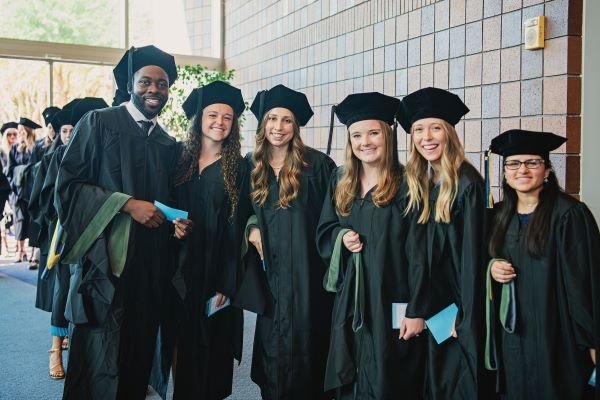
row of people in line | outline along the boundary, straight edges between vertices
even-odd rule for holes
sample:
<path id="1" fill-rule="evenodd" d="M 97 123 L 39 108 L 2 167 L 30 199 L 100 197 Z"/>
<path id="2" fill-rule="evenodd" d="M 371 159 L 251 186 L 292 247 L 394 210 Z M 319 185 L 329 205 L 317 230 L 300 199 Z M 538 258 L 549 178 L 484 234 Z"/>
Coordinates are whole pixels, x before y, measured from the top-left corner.
<path id="1" fill-rule="evenodd" d="M 123 106 L 91 111 L 80 120 L 58 170 L 55 194 L 58 217 L 63 230 L 61 262 L 71 265 L 68 316 L 74 325 L 63 399 L 144 399 L 149 380 L 164 398 L 170 370 L 174 379 L 174 398 L 222 399 L 231 394 L 234 359 L 241 360 L 243 308 L 257 313 L 251 375 L 265 399 L 390 399 L 395 398 L 476 399 L 500 393 L 506 398 L 578 398 L 595 395 L 588 384 L 600 343 L 599 254 L 600 234 L 588 207 L 560 191 L 548 154 L 564 142 L 564 138 L 543 132 L 507 131 L 494 139 L 490 149 L 503 157 L 503 201 L 487 214 L 484 180 L 467 159 L 454 127 L 469 110 L 457 96 L 438 88 L 424 88 L 399 100 L 379 93 L 351 94 L 336 107 L 335 114 L 348 130 L 343 166 L 338 166 L 326 155 L 303 144 L 299 131 L 313 116 L 306 95 L 280 85 L 257 95 L 250 109 L 259 121 L 254 152 L 241 157 L 239 118 L 245 107 L 240 90 L 220 81 L 194 90 L 182 106 L 190 122 L 187 140 L 179 146 L 155 121 L 177 76 L 173 57 L 151 46 L 129 50 L 115 69 L 117 84 L 131 93 L 131 101 Z M 439 345 L 424 323 L 453 303 L 457 309 L 450 338 Z M 412 138 L 406 167 L 398 162 L 396 119 Z M 156 201 L 190 212 L 168 224 Z M 407 307 L 401 324 L 394 327 L 392 305 Z"/>

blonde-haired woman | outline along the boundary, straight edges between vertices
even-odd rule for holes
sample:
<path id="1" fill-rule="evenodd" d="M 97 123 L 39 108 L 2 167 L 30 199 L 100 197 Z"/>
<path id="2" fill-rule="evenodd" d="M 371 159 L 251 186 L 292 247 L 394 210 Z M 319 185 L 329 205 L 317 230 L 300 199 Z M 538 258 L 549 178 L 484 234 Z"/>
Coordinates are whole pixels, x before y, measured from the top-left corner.
<path id="1" fill-rule="evenodd" d="M 417 212 L 419 224 L 426 225 L 429 269 L 428 284 L 424 289 L 428 294 L 426 317 L 431 317 L 454 303 L 458 310 L 452 329 L 452 337 L 438 344 L 430 333 L 427 357 L 425 399 L 479 399 L 478 389 L 482 366 L 480 362 L 483 341 L 482 322 L 483 267 L 484 187 L 482 176 L 465 158 L 464 150 L 454 127 L 469 110 L 459 97 L 447 91 L 436 88 L 423 88 L 404 97 L 398 111 L 398 119 L 405 131 L 411 135 L 411 147 L 406 166 L 406 179 L 408 187 L 408 197 L 407 212 Z"/>
<path id="2" fill-rule="evenodd" d="M 419 308 L 422 301 L 413 297 L 426 271 L 425 248 L 419 245 L 424 240 L 425 229 L 409 222 L 414 215 L 405 216 L 405 191 L 402 187 L 402 167 L 398 161 L 395 131 L 391 128 L 399 100 L 379 93 L 363 93 L 349 95 L 336 109 L 337 118 L 347 126 L 347 139 L 344 165 L 332 173 L 328 194 L 323 205 L 317 236 L 317 243 L 321 256 L 330 264 L 325 280 L 327 290 L 336 293 L 333 314 L 332 330 L 325 385 L 325 389 L 336 389 L 336 400 L 355 399 L 422 399 L 424 365 L 424 337 L 418 337 L 425 326 Z M 395 307 L 406 309 L 404 321 L 398 326 L 393 325 L 392 311 Z"/>
<path id="3" fill-rule="evenodd" d="M 322 278 L 325 268 L 315 246 L 315 233 L 329 177 L 335 164 L 328 156 L 303 144 L 300 135 L 300 127 L 305 125 L 314 114 L 305 95 L 279 84 L 271 89 L 258 94 L 250 108 L 259 121 L 255 151 L 245 156 L 251 165 L 251 198 L 256 218 L 255 225 L 249 229 L 249 241 L 254 245 L 251 253 L 246 255 L 248 265 L 259 268 L 259 277 L 265 285 L 264 293 L 268 305 L 257 318 L 251 377 L 259 385 L 263 399 L 329 399 L 322 389 L 328 344 L 332 297 L 322 289 Z"/>
<path id="4" fill-rule="evenodd" d="M 15 236 L 17 241 L 18 261 L 27 261 L 25 245 L 25 241 L 28 237 L 28 227 L 29 217 L 27 207 L 33 183 L 33 179 L 28 179 L 28 175 L 27 167 L 36 163 L 41 160 L 43 153 L 40 148 L 36 146 L 34 130 L 42 127 L 28 118 L 21 118 L 19 119 L 17 142 L 12 147 L 9 153 L 9 162 L 6 175 L 9 180 L 12 189 L 15 194 L 15 201 L 11 205 L 14 211 Z M 36 269 L 38 264 L 30 264 L 30 269 Z"/>
<path id="5" fill-rule="evenodd" d="M 6 122 L 0 128 L 0 132 L 2 136 L 0 144 L 0 159 L 2 170 L 1 172 L 4 177 L 8 167 L 9 154 L 12 146 L 16 141 L 18 130 L 17 132 L 18 122 Z M 10 189 L 10 184 L 9 186 L 9 193 L 6 195 L 8 200 L 0 201 L 0 208 L 3 213 L 4 219 L 0 225 L 2 246 L 6 249 L 7 255 L 9 252 L 7 237 L 7 232 L 12 226 L 14 218 L 13 212 L 9 204 L 14 202 L 9 200 L 14 195 Z"/>

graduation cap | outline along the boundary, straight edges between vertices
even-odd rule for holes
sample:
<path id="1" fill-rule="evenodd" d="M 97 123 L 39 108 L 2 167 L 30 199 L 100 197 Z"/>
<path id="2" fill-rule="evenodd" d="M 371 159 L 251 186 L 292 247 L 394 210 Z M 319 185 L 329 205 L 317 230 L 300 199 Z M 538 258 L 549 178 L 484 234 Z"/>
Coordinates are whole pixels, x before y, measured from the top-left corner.
<path id="1" fill-rule="evenodd" d="M 73 107 L 71 113 L 71 117 L 72 125 L 75 126 L 84 115 L 90 111 L 104 108 L 109 107 L 107 103 L 102 98 L 92 97 L 86 97 L 79 100 Z"/>
<path id="2" fill-rule="evenodd" d="M 59 131 L 63 125 L 74 125 L 71 120 L 71 112 L 68 110 L 61 110 L 61 111 L 55 114 L 50 122 L 55 130 Z"/>
<path id="3" fill-rule="evenodd" d="M 356 122 L 367 120 L 379 120 L 394 126 L 392 134 L 393 143 L 392 150 L 395 154 L 394 161 L 399 165 L 397 153 L 397 124 L 395 120 L 395 115 L 400 103 L 399 99 L 377 92 L 368 92 L 348 95 L 340 104 L 332 107 L 332 112 L 335 112 L 340 122 L 349 127 Z M 333 118 L 330 124 L 330 129 L 327 150 L 327 154 L 330 154 L 333 131 Z"/>
<path id="4" fill-rule="evenodd" d="M 397 119 L 402 126 L 405 132 L 409 133 L 413 123 L 421 119 L 428 118 L 439 118 L 455 126 L 465 114 L 469 112 L 468 108 L 458 96 L 452 93 L 442 89 L 432 87 L 428 87 L 416 91 L 404 97 L 401 102 L 397 112 Z"/>
<path id="5" fill-rule="evenodd" d="M 0 134 L 4 134 L 5 131 L 11 128 L 15 128 L 15 130 L 18 126 L 18 123 L 14 122 L 6 122 L 8 123 L 4 123 L 0 128 Z"/>
<path id="6" fill-rule="evenodd" d="M 125 102 L 129 101 L 131 97 L 131 96 L 127 91 L 122 89 L 118 87 L 115 92 L 112 103 L 112 106 L 118 106 Z"/>
<path id="7" fill-rule="evenodd" d="M 130 92 L 132 88 L 132 83 L 133 75 L 140 69 L 146 66 L 153 65 L 162 68 L 169 77 L 169 87 L 174 83 L 177 77 L 177 73 L 175 61 L 173 56 L 163 51 L 152 45 L 137 48 L 133 47 L 126 52 L 113 70 L 114 77 L 118 87 L 122 89 L 126 89 Z"/>
<path id="8" fill-rule="evenodd" d="M 184 102 L 182 107 L 188 119 L 192 119 L 195 115 L 199 115 L 206 106 L 217 103 L 222 103 L 231 106 L 236 116 L 244 112 L 245 106 L 241 90 L 223 81 L 215 81 L 205 86 L 193 89 L 189 96 Z"/>
<path id="9" fill-rule="evenodd" d="M 512 129 L 504 132 L 498 136 L 492 139 L 490 147 L 491 152 L 506 157 L 513 155 L 526 154 L 538 155 L 548 160 L 550 151 L 554 150 L 563 144 L 567 139 L 561 136 L 548 132 L 538 132 L 516 129 Z"/>
<path id="10" fill-rule="evenodd" d="M 281 84 L 279 84 L 269 90 L 259 92 L 255 98 L 250 108 L 252 112 L 256 117 L 260 123 L 266 113 L 270 110 L 277 107 L 285 108 L 291 111 L 296 118 L 300 126 L 304 126 L 314 114 L 305 94 L 291 89 Z"/>
<path id="11" fill-rule="evenodd" d="M 46 126 L 51 123 L 52 120 L 55 115 L 62 110 L 58 107 L 52 106 L 45 108 L 42 113 L 44 120 Z"/>
<path id="12" fill-rule="evenodd" d="M 21 117 L 18 124 L 21 125 L 28 127 L 32 129 L 38 129 L 42 127 L 28 118 Z"/>

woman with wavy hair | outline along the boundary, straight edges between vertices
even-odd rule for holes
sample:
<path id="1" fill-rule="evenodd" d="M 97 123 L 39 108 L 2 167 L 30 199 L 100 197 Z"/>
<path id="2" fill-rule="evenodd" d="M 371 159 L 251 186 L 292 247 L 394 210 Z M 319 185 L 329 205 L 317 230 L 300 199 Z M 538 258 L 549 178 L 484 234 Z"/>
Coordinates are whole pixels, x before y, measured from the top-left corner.
<path id="1" fill-rule="evenodd" d="M 347 139 L 344 164 L 332 173 L 327 196 L 324 203 L 317 232 L 317 243 L 321 256 L 330 265 L 325 280 L 326 290 L 336 293 L 326 377 L 325 389 L 336 389 L 336 399 L 422 399 L 424 363 L 424 337 L 418 337 L 425 326 L 419 308 L 421 301 L 413 297 L 426 269 L 425 249 L 421 245 L 425 230 L 409 221 L 414 215 L 405 216 L 405 189 L 402 184 L 403 168 L 398 160 L 396 130 L 391 127 L 400 100 L 378 93 L 351 94 L 335 108 L 338 119 L 347 126 Z M 394 308 L 405 308 L 403 322 L 396 326 L 391 314 Z"/>
<path id="2" fill-rule="evenodd" d="M 322 290 L 322 278 L 325 267 L 318 254 L 315 242 L 316 227 L 330 174 L 335 165 L 328 156 L 303 144 L 300 135 L 300 127 L 305 125 L 314 114 L 305 95 L 278 84 L 271 89 L 258 94 L 250 108 L 259 121 L 255 151 L 245 156 L 252 168 L 251 179 L 251 196 L 255 217 L 249 224 L 249 241 L 253 244 L 246 255 L 247 268 L 258 268 L 259 281 L 264 284 L 262 293 L 267 304 L 259 313 L 256 324 L 251 379 L 259 385 L 263 399 L 329 399 L 322 389 L 328 344 L 332 297 Z M 249 297 L 258 295 L 260 288 L 254 293 L 249 293 Z"/>
<path id="3" fill-rule="evenodd" d="M 173 367 L 174 387 L 174 399 L 222 399 L 231 395 L 234 358 L 241 360 L 243 315 L 242 310 L 228 306 L 237 289 L 241 267 L 241 248 L 244 227 L 250 213 L 250 204 L 248 198 L 249 172 L 240 152 L 240 128 L 238 120 L 245 108 L 241 91 L 225 82 L 215 81 L 203 87 L 194 89 L 182 105 L 190 124 L 178 163 L 175 181 L 175 207 L 189 212 L 189 219 L 196 222 L 186 240 L 174 242 L 176 266 L 173 279 L 174 289 L 169 310 L 161 327 L 162 350 L 160 354 L 162 366 L 161 382 L 153 381 L 153 386 L 165 398 L 171 363 Z"/>
<path id="4" fill-rule="evenodd" d="M 489 264 L 488 291 L 496 307 L 488 307 L 488 339 L 497 336 L 497 340 L 486 342 L 486 355 L 498 355 L 486 358 L 486 367 L 498 370 L 502 399 L 569 399 L 600 398 L 600 387 L 594 391 L 588 384 L 593 371 L 598 371 L 596 356 L 600 346 L 600 235 L 595 219 L 586 205 L 565 193 L 560 187 L 550 159 L 550 152 L 565 143 L 566 138 L 547 132 L 534 132 L 514 129 L 503 133 L 492 140 L 490 150 L 503 157 L 503 200 L 494 206 L 494 215 L 489 244 L 489 253 L 492 258 Z"/>
<path id="5" fill-rule="evenodd" d="M 408 199 L 406 212 L 416 212 L 418 216 L 417 222 L 427 227 L 428 276 L 424 281 L 429 282 L 421 289 L 427 292 L 426 317 L 432 317 L 454 303 L 458 310 L 452 326 L 452 337 L 438 344 L 429 330 L 426 369 L 425 399 L 472 399 L 481 398 L 478 393 L 480 376 L 483 369 L 480 361 L 483 341 L 482 326 L 483 309 L 481 300 L 483 292 L 483 278 L 484 188 L 483 179 L 479 173 L 465 158 L 464 150 L 454 127 L 469 110 L 459 97 L 445 90 L 434 88 L 423 88 L 404 97 L 398 111 L 398 119 L 405 131 L 411 135 L 411 147 L 407 162 L 405 175 L 408 188 Z"/>

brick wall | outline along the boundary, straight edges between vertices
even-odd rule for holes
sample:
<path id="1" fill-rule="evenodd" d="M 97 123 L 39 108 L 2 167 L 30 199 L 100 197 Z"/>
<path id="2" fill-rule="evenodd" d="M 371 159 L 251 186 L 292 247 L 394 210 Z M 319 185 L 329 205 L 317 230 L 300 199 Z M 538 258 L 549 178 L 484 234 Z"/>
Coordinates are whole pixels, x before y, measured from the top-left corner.
<path id="1" fill-rule="evenodd" d="M 211 0 L 185 0 L 184 4 L 185 10 L 186 21 L 189 34 L 191 48 L 194 55 L 208 56 L 212 56 L 211 15 Z"/>
<path id="2" fill-rule="evenodd" d="M 582 0 L 374 0 L 370 1 L 350 0 L 293 1 L 289 0 L 228 0 L 225 4 L 225 60 L 227 67 L 236 70 L 235 84 L 241 88 L 247 101 L 251 101 L 257 91 L 282 83 L 307 94 L 316 114 L 301 134 L 307 144 L 320 149 L 326 146 L 331 105 L 353 92 L 379 91 L 399 98 L 421 87 L 434 86 L 450 90 L 462 97 L 472 111 L 456 126 L 470 161 L 481 169 L 482 150 L 487 148 L 492 138 L 507 129 L 516 128 L 551 131 L 568 137 L 569 141 L 552 156 L 559 180 L 569 193 L 579 194 L 580 144 Z M 523 48 L 523 20 L 540 15 L 546 15 L 546 49 L 531 51 Z M 339 164 L 345 141 L 345 129 L 336 121 L 332 155 Z M 244 125 L 244 150 L 253 149 L 256 120 L 249 114 Z M 498 185 L 500 173 L 499 158 L 493 157 L 493 185 Z M 400 135 L 400 159 L 405 160 L 409 137 Z"/>

